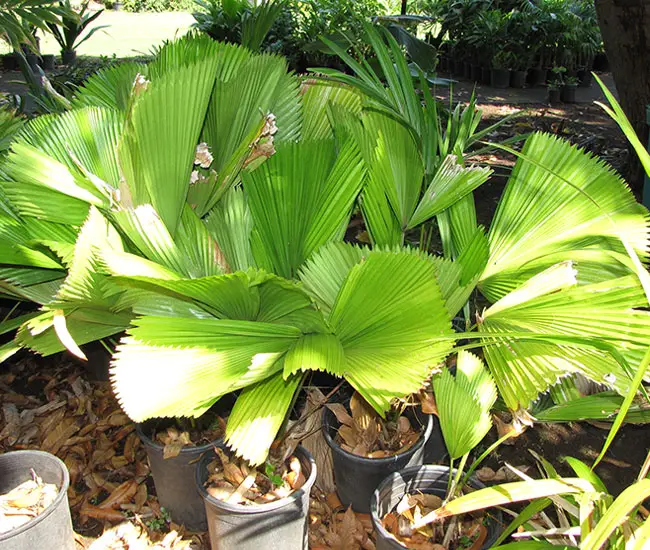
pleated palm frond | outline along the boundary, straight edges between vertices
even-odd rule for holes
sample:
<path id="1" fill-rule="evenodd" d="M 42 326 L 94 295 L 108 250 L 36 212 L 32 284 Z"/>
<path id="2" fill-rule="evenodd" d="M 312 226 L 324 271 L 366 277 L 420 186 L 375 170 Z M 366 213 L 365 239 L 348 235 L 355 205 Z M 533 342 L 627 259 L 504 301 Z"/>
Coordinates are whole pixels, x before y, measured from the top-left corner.
<path id="1" fill-rule="evenodd" d="M 330 309 L 326 315 L 327 331 L 305 333 L 293 343 L 281 362 L 283 371 L 243 391 L 228 422 L 226 438 L 230 445 L 254 463 L 263 461 L 275 436 L 292 403 L 292 396 L 304 373 L 321 370 L 343 377 L 383 416 L 393 400 L 419 390 L 452 348 L 450 320 L 434 277 L 434 264 L 417 252 L 373 252 L 348 245 L 329 245 L 319 251 L 301 274 L 306 290 L 317 289 L 317 303 L 327 303 Z"/>
<path id="2" fill-rule="evenodd" d="M 58 286 L 66 273 L 66 264 L 76 236 L 74 231 L 68 231 L 68 227 L 41 221 L 34 218 L 23 220 L 7 216 L 0 216 L 0 291 L 6 296 L 15 299 L 31 301 L 43 304 L 52 299 Z M 60 255 L 53 251 L 53 247 L 62 251 Z"/>
<path id="3" fill-rule="evenodd" d="M 627 253 L 620 241 L 625 241 L 644 263 L 648 257 L 649 220 L 647 210 L 636 202 L 630 190 L 621 178 L 601 161 L 565 141 L 543 134 L 534 134 L 527 140 L 506 187 L 489 231 L 490 258 L 479 285 L 481 290 L 492 302 L 496 301 L 534 275 L 555 264 L 567 260 L 575 260 L 580 282 L 590 283 L 624 275 L 631 270 L 618 256 L 626 257 Z"/>
<path id="4" fill-rule="evenodd" d="M 361 114 L 362 96 L 355 89 L 344 85 L 316 80 L 308 80 L 303 85 L 302 98 L 301 102 L 303 119 L 302 132 L 302 139 L 311 140 L 328 139 L 334 137 L 333 124 L 331 109 L 333 108 L 344 111 L 357 117 Z"/>
<path id="5" fill-rule="evenodd" d="M 301 265 L 322 245 L 343 238 L 351 215 L 354 202 L 362 186 L 365 169 L 358 147 L 351 139 L 345 142 L 338 151 L 334 139 L 282 145 L 278 147 L 278 152 L 259 168 L 243 177 L 243 182 L 253 220 L 252 244 L 253 254 L 258 266 L 289 279 L 294 277 Z"/>
<path id="6" fill-rule="evenodd" d="M 151 82 L 141 77 L 136 81 L 122 139 L 118 151 L 121 170 L 128 185 L 129 197 L 121 197 L 121 201 L 138 206 L 151 203 L 173 237 L 175 235 L 187 196 L 198 143 L 215 80 L 217 67 L 214 47 L 206 46 L 202 58 L 182 57 L 172 66 L 165 66 L 160 75 L 150 68 Z M 182 44 L 187 41 L 177 41 Z"/>
<path id="7" fill-rule="evenodd" d="M 74 108 L 94 106 L 118 110 L 124 113 L 128 106 L 134 82 L 138 74 L 147 75 L 147 65 L 139 63 L 129 62 L 102 69 L 88 78 L 76 92 L 72 102 Z"/>
<path id="8" fill-rule="evenodd" d="M 229 189 L 204 220 L 207 229 L 214 239 L 219 245 L 226 262 L 233 271 L 244 270 L 256 266 L 250 241 L 253 227 L 253 219 L 243 190 L 239 187 Z"/>
<path id="9" fill-rule="evenodd" d="M 586 285 L 578 285 L 575 269 L 569 261 L 551 267 L 530 279 L 519 288 L 505 296 L 482 314 L 478 327 L 481 334 L 502 336 L 485 341 L 484 351 L 486 360 L 506 405 L 513 411 L 528 408 L 537 395 L 556 383 L 561 377 L 574 373 L 579 373 L 591 380 L 612 388 L 624 396 L 629 391 L 636 366 L 640 357 L 650 344 L 650 313 L 636 308 L 646 305 L 645 294 L 636 276 L 631 275 Z M 518 333 L 512 338 L 503 338 L 507 333 Z M 525 339 L 525 333 L 531 333 L 531 339 Z"/>
<path id="10" fill-rule="evenodd" d="M 459 351 L 457 358 L 455 377 L 446 368 L 432 378 L 432 381 L 440 425 L 449 454 L 452 459 L 457 459 L 470 452 L 485 436 L 492 426 L 491 409 L 497 399 L 497 389 L 494 381 L 482 361 L 476 356 L 466 351 Z"/>
<path id="11" fill-rule="evenodd" d="M 111 109 L 88 107 L 69 111 L 60 115 L 44 115 L 31 120 L 25 127 L 20 135 L 21 140 L 66 166 L 71 173 L 81 172 L 87 177 L 97 178 L 114 188 L 119 187 L 119 172 L 117 154 L 117 147 L 124 120 L 120 113 Z"/>
<path id="12" fill-rule="evenodd" d="M 108 210 L 115 199 L 115 190 L 120 179 L 116 154 L 121 125 L 121 117 L 117 112 L 96 108 L 84 108 L 67 112 L 61 115 L 50 115 L 37 118 L 27 124 L 14 144 L 3 168 L 10 179 L 0 182 L 8 201 L 20 215 L 72 226 L 80 226 L 88 216 L 89 204 Z"/>
<path id="13" fill-rule="evenodd" d="M 309 299 L 295 284 L 264 272 L 252 271 L 190 280 L 168 280 L 139 277 L 121 278 L 122 283 L 128 287 L 152 290 L 182 301 L 188 301 L 209 314 L 210 318 L 143 316 L 134 321 L 134 327 L 118 348 L 112 370 L 114 387 L 126 411 L 132 418 L 140 420 L 154 416 L 199 416 L 223 394 L 257 383 L 282 370 L 281 358 L 304 332 L 313 328 L 312 320 L 318 316 Z M 160 369 L 161 374 L 155 376 L 155 388 L 145 400 L 134 391 L 140 381 Z M 178 362 L 182 356 L 184 368 L 178 369 Z"/>
<path id="14" fill-rule="evenodd" d="M 237 183 L 242 170 L 251 170 L 273 153 L 273 144 L 297 140 L 300 136 L 301 117 L 299 95 L 299 80 L 288 72 L 286 60 L 280 57 L 266 54 L 254 55 L 244 48 L 221 44 L 218 57 L 219 63 L 216 82 L 207 113 L 201 140 L 208 144 L 213 160 L 208 169 L 197 168 L 199 172 L 208 181 L 200 180 L 190 188 L 188 200 L 201 216 L 210 211 L 228 189 Z"/>
<path id="15" fill-rule="evenodd" d="M 369 168 L 368 182 L 364 190 L 361 203 L 370 235 L 375 244 L 384 245 L 402 244 L 404 231 L 418 226 L 440 214 L 468 195 L 488 179 L 491 172 L 489 168 L 465 167 L 459 164 L 459 159 L 453 154 L 444 158 L 430 179 L 426 174 L 425 165 L 416 137 L 406 126 L 397 120 L 375 112 L 363 114 L 363 133 L 365 158 Z"/>
<path id="16" fill-rule="evenodd" d="M 450 318 L 436 276 L 436 270 L 445 270 L 418 251 L 384 252 L 341 244 L 323 247 L 301 270 L 300 277 L 306 291 L 310 293 L 325 315 L 331 331 L 337 337 L 338 343 L 321 337 L 313 343 L 322 347 L 321 356 L 329 358 L 327 362 L 334 366 L 324 369 L 336 374 L 343 375 L 381 415 L 386 411 L 392 399 L 417 391 L 440 361 L 449 353 L 453 343 L 443 337 L 451 335 Z M 344 353 L 345 366 L 337 366 L 336 358 L 340 357 L 339 341 Z M 381 306 L 371 296 L 376 293 L 382 297 Z"/>
<path id="17" fill-rule="evenodd" d="M 145 258 L 182 277 L 200 277 L 224 273 L 230 270 L 217 243 L 212 237 L 204 224 L 189 206 L 184 204 L 176 235 L 172 236 L 156 211 L 151 205 L 143 205 L 113 213 L 113 217 L 118 225 L 128 237 L 135 249 Z"/>
<path id="18" fill-rule="evenodd" d="M 44 356 L 48 356 L 66 350 L 73 350 L 76 355 L 84 358 L 83 352 L 79 349 L 81 345 L 114 335 L 124 331 L 130 325 L 132 316 L 129 312 L 113 313 L 109 311 L 82 307 L 64 316 L 56 310 L 49 310 L 45 311 L 37 317 L 25 323 L 19 328 L 15 340 L 16 345 L 30 350 Z"/>
<path id="19" fill-rule="evenodd" d="M 97 250 L 106 249 L 122 251 L 122 239 L 116 230 L 96 208 L 91 207 L 89 215 L 86 221 L 79 231 L 74 247 L 66 278 L 61 285 L 54 300 L 47 305 L 48 309 L 74 310 L 81 306 L 110 310 L 115 298 L 115 291 L 107 282 L 105 276 L 97 270 Z"/>
<path id="20" fill-rule="evenodd" d="M 294 399 L 295 394 L 301 383 L 302 376 L 296 375 L 286 378 L 279 372 L 266 379 L 244 389 L 238 398 L 228 420 L 226 431 L 226 442 L 244 458 L 252 464 L 262 464 L 268 456 L 268 451 L 284 421 Z"/>

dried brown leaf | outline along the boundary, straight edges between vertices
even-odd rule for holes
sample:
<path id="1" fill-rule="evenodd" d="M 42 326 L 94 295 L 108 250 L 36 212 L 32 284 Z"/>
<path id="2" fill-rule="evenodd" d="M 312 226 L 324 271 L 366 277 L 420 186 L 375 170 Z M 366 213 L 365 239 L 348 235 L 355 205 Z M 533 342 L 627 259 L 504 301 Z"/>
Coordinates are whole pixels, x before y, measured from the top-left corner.
<path id="1" fill-rule="evenodd" d="M 342 404 L 338 403 L 329 403 L 325 405 L 328 409 L 334 413 L 338 422 L 344 425 L 349 426 L 354 426 L 354 421 L 353 419 Z"/>

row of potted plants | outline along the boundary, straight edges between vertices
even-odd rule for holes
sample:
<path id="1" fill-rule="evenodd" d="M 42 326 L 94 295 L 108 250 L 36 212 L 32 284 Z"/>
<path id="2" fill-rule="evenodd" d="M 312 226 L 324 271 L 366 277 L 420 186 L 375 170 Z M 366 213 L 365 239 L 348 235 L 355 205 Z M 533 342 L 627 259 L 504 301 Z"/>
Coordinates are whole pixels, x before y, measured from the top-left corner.
<path id="1" fill-rule="evenodd" d="M 479 73 L 482 69 L 493 71 L 493 85 L 500 87 L 524 87 L 526 73 L 530 71 L 529 83 L 534 86 L 543 84 L 547 81 L 544 72 L 556 66 L 564 66 L 586 86 L 591 85 L 590 74 L 594 67 L 594 61 L 597 53 L 602 50 L 602 42 L 593 3 L 580 1 L 556 2 L 551 0 L 535 3 L 507 3 L 496 6 L 482 0 L 451 0 L 440 7 L 442 26 L 447 38 L 442 44 L 442 50 L 449 60 L 449 69 L 458 75 L 485 80 Z M 476 67 L 475 73 L 469 68 L 463 68 L 464 64 Z"/>
<path id="2" fill-rule="evenodd" d="M 302 511 L 314 471 L 308 455 L 292 443 L 289 414 L 309 376 L 322 371 L 347 382 L 358 394 L 350 404 L 351 426 L 340 409 L 326 411 L 332 445 L 354 457 L 405 465 L 395 457 L 424 456 L 417 420 L 394 407 L 431 383 L 453 474 L 450 498 L 462 487 L 470 452 L 490 427 L 489 411 L 498 392 L 518 427 L 535 421 L 527 411 L 539 395 L 569 373 L 579 373 L 623 395 L 636 394 L 634 369 L 648 344 L 648 303 L 637 266 L 648 259 L 648 214 L 613 171 L 584 152 L 550 135 L 534 134 L 526 141 L 488 233 L 477 223 L 472 191 L 490 179 L 490 169 L 466 164 L 465 153 L 494 129 L 476 130 L 481 117 L 474 103 L 447 113 L 424 84 L 419 90 L 397 43 L 384 28 L 365 27 L 380 66 L 360 65 L 338 44 L 327 42 L 355 74 L 326 69 L 304 81 L 289 73 L 284 60 L 194 35 L 166 44 L 148 66 L 129 62 L 100 72 L 79 89 L 67 112 L 27 122 L 4 162 L 1 263 L 13 268 L 2 277 L 5 294 L 40 304 L 38 312 L 11 323 L 18 328 L 15 339 L 1 348 L 5 358 L 24 347 L 46 356 L 66 349 L 84 359 L 83 344 L 125 332 L 113 355 L 110 379 L 124 412 L 139 424 L 153 418 L 179 419 L 161 453 L 182 455 L 185 428 L 228 397 L 237 398 L 227 412 L 223 445 L 201 463 L 199 486 L 210 496 L 208 529 L 237 548 L 253 542 L 268 522 L 278 529 L 279 506 Z M 357 447 L 353 437 L 356 408 L 365 427 L 392 425 L 393 450 Z M 343 240 L 355 208 L 359 207 L 372 247 L 359 246 Z M 443 255 L 430 254 L 423 238 L 419 247 L 405 246 L 413 234 L 435 227 L 440 228 Z M 467 301 L 477 289 L 491 305 L 474 316 Z M 306 545 L 304 521 L 299 513 L 281 524 L 293 526 Z M 467 331 L 455 332 L 451 321 L 463 310 Z M 367 504 L 380 479 L 374 478 L 357 507 Z M 484 361 L 464 349 L 480 347 Z M 344 478 L 339 472 L 337 482 L 345 500 Z"/>
<path id="3" fill-rule="evenodd" d="M 82 4 L 79 10 L 75 10 L 70 2 L 67 0 L 54 8 L 50 19 L 42 19 L 40 27 L 42 31 L 50 33 L 61 48 L 61 62 L 65 65 L 74 65 L 76 61 L 77 48 L 100 30 L 104 29 L 109 25 L 99 25 L 89 28 L 102 13 L 103 9 L 93 12 L 89 12 L 89 2 Z M 44 70 L 54 70 L 56 59 L 53 54 L 41 54 L 39 50 L 40 39 L 36 35 L 36 26 L 30 26 L 31 39 L 30 43 L 23 43 L 21 48 L 16 48 L 16 52 L 3 55 L 2 64 L 4 71 L 20 70 L 18 57 L 23 54 L 33 71 L 39 66 Z"/>

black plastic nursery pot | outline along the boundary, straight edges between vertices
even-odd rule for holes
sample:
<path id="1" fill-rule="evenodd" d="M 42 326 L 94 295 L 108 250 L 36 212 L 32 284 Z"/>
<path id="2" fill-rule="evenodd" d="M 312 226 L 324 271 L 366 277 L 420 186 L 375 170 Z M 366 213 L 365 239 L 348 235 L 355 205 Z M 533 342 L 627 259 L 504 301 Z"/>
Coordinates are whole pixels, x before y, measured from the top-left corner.
<path id="1" fill-rule="evenodd" d="M 510 80 L 510 86 L 513 88 L 524 88 L 526 83 L 527 71 L 511 71 Z"/>
<path id="2" fill-rule="evenodd" d="M 199 463 L 196 475 L 196 485 L 205 505 L 211 550 L 308 550 L 308 525 L 310 492 L 316 479 L 316 464 L 311 454 L 299 445 L 294 454 L 300 461 L 307 480 L 302 487 L 285 498 L 267 504 L 257 505 L 232 504 L 214 498 L 208 494 L 204 484 L 208 478 L 208 465 L 214 458 L 214 453 L 205 454 Z"/>
<path id="3" fill-rule="evenodd" d="M 508 88 L 510 84 L 510 70 L 506 69 L 495 69 L 493 68 L 491 72 L 491 86 L 495 88 Z"/>
<path id="4" fill-rule="evenodd" d="M 482 69 L 480 65 L 473 65 L 475 64 L 471 65 L 471 71 L 470 78 L 473 82 L 478 83 L 481 81 L 482 73 Z"/>
<path id="5" fill-rule="evenodd" d="M 425 455 L 425 446 L 433 431 L 434 421 L 432 415 L 424 415 L 410 408 L 405 414 L 412 422 L 416 421 L 423 429 L 420 439 L 410 448 L 404 452 L 386 458 L 367 458 L 355 455 L 343 449 L 335 440 L 336 435 L 339 424 L 334 414 L 326 407 L 323 412 L 323 432 L 325 440 L 332 450 L 334 477 L 337 493 L 341 502 L 346 508 L 351 505 L 354 511 L 361 513 L 368 513 L 370 509 L 370 499 L 377 486 L 387 474 L 401 470 L 410 466 L 418 466 L 423 464 Z"/>
<path id="6" fill-rule="evenodd" d="M 32 479 L 31 469 L 46 483 L 55 484 L 59 492 L 53 502 L 43 512 L 26 523 L 10 531 L 0 534 L 0 549 L 5 550 L 30 550 L 42 549 L 75 550 L 75 542 L 67 494 L 69 483 L 69 473 L 64 463 L 55 456 L 47 452 L 27 450 L 10 452 L 0 455 L 0 495 L 9 492 L 25 481 Z"/>
<path id="7" fill-rule="evenodd" d="M 183 525 L 190 531 L 204 531 L 208 528 L 203 501 L 196 487 L 196 472 L 198 462 L 203 455 L 214 451 L 214 446 L 221 447 L 225 446 L 222 439 L 204 445 L 184 447 L 177 456 L 165 459 L 163 455 L 164 446 L 152 440 L 147 434 L 151 434 L 155 420 L 136 425 L 136 430 L 145 447 L 147 454 L 159 503 L 168 511 L 174 522 Z"/>
<path id="8" fill-rule="evenodd" d="M 370 505 L 370 513 L 376 536 L 376 550 L 402 550 L 406 547 L 397 542 L 383 527 L 382 518 L 393 510 L 405 494 L 423 493 L 436 495 L 444 499 L 447 489 L 450 469 L 445 466 L 425 466 L 411 467 L 392 474 L 384 479 L 373 494 Z M 489 516 L 486 526 L 488 532 L 485 542 L 480 549 L 485 550 L 493 547 L 503 528 L 503 520 L 501 512 L 495 511 Z M 469 482 L 471 487 L 478 489 L 486 487 L 477 480 L 473 479 Z"/>
<path id="9" fill-rule="evenodd" d="M 576 103 L 576 93 L 577 85 L 564 85 L 561 89 L 561 98 L 562 102 L 567 103 Z"/>
<path id="10" fill-rule="evenodd" d="M 547 92 L 548 96 L 548 103 L 551 105 L 556 105 L 560 103 L 561 97 L 560 89 L 558 88 L 548 88 Z"/>
<path id="11" fill-rule="evenodd" d="M 605 72 L 610 70 L 610 66 L 609 61 L 605 52 L 597 52 L 594 58 L 593 66 L 593 70 L 597 72 Z"/>
<path id="12" fill-rule="evenodd" d="M 544 86 L 546 83 L 548 72 L 546 69 L 538 68 L 531 68 L 528 75 L 529 77 L 529 83 L 531 87 Z"/>
<path id="13" fill-rule="evenodd" d="M 591 87 L 593 81 L 593 77 L 592 72 L 588 69 L 580 69 L 577 74 L 578 82 L 579 87 Z"/>
<path id="14" fill-rule="evenodd" d="M 74 50 L 63 50 L 61 54 L 62 63 L 66 65 L 73 65 L 76 63 L 77 57 L 77 52 Z"/>
<path id="15" fill-rule="evenodd" d="M 468 80 L 472 79 L 471 78 L 472 65 L 468 62 L 465 62 L 463 68 L 463 77 Z"/>
<path id="16" fill-rule="evenodd" d="M 14 71 L 19 69 L 18 59 L 14 53 L 10 53 L 3 56 L 2 61 L 2 66 L 5 71 Z"/>
<path id="17" fill-rule="evenodd" d="M 36 71 L 38 70 L 39 62 L 40 61 L 39 56 L 33 53 L 27 53 L 25 56 L 27 62 L 29 66 L 32 71 Z"/>
<path id="18" fill-rule="evenodd" d="M 41 65 L 44 71 L 45 70 L 50 71 L 55 69 L 55 56 L 52 54 L 45 54 L 41 56 Z"/>
<path id="19" fill-rule="evenodd" d="M 491 83 L 491 68 L 487 67 L 482 67 L 481 70 L 481 83 L 489 86 Z"/>

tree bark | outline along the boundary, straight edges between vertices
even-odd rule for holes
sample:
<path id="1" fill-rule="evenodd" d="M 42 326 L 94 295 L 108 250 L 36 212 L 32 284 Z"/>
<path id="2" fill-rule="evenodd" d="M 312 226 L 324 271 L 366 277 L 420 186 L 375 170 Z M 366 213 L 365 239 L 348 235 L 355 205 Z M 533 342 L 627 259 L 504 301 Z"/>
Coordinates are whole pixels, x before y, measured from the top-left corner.
<path id="1" fill-rule="evenodd" d="M 613 75 L 621 105 L 643 143 L 647 143 L 648 131 L 646 120 L 646 105 L 650 103 L 650 0 L 596 0 L 596 7 L 605 49 Z M 643 170 L 634 152 L 631 149 L 628 181 L 636 195 L 640 197 L 643 186 Z"/>

